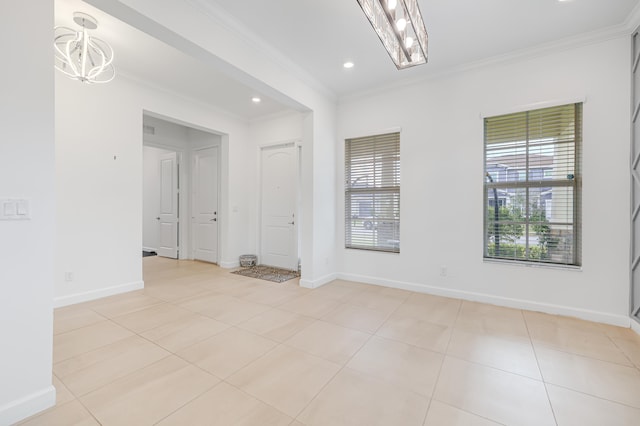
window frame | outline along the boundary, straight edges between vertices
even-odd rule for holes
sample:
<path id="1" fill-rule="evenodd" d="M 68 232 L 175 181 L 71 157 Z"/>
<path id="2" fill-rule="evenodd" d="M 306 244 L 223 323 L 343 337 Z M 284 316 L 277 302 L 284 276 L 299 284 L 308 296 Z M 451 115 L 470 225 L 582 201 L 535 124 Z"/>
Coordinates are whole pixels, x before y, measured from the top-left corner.
<path id="1" fill-rule="evenodd" d="M 483 245 L 483 260 L 489 262 L 519 264 L 519 265 L 570 269 L 582 269 L 582 160 L 583 138 L 582 134 L 583 118 L 583 100 L 569 103 L 522 110 L 517 112 L 483 117 Z M 548 109 L 568 107 L 574 106 L 573 115 L 574 124 L 573 141 L 573 179 L 559 179 L 548 178 L 548 170 L 544 170 L 538 179 L 531 179 L 529 175 L 536 167 L 530 167 L 529 160 L 534 154 L 530 152 L 530 143 L 532 139 L 527 127 L 527 134 L 524 149 L 526 161 L 525 175 L 525 181 L 518 180 L 505 182 L 498 180 L 490 183 L 488 177 L 487 134 L 487 120 L 505 117 L 520 114 L 526 114 L 528 123 L 530 113 Z M 559 223 L 550 223 L 550 225 L 572 226 L 572 262 L 555 262 L 548 260 L 529 258 L 529 227 L 537 222 L 531 219 L 529 200 L 529 189 L 534 188 L 541 190 L 549 187 L 570 188 L 573 192 L 571 199 L 573 203 L 572 214 L 572 222 Z M 525 217 L 520 221 L 513 221 L 513 224 L 523 225 L 525 229 L 525 258 L 489 255 L 489 249 L 490 235 L 488 227 L 492 221 L 489 217 L 489 211 L 490 205 L 488 193 L 492 188 L 501 189 L 507 188 L 516 190 L 524 189 L 526 194 L 525 211 Z"/>
<path id="2" fill-rule="evenodd" d="M 345 249 L 362 250 L 389 253 L 400 253 L 400 166 L 400 130 L 359 137 L 345 139 L 344 178 L 344 221 L 345 226 L 344 239 Z M 359 217 L 362 206 L 358 207 L 354 205 L 358 199 L 371 197 L 371 203 L 366 203 L 367 211 L 371 212 L 369 218 Z M 391 228 L 384 231 L 391 234 L 392 238 L 383 243 L 377 241 L 380 233 L 378 227 L 380 225 Z M 363 230 L 357 228 L 360 220 L 365 233 L 371 231 L 372 245 L 362 243 L 362 236 Z M 379 207 L 384 204 L 385 197 L 393 216 L 384 217 L 379 214 Z M 358 159 L 364 152 L 364 158 L 369 154 L 374 156 L 371 162 L 363 165 L 361 157 L 358 165 Z M 365 186 L 360 188 L 349 181 L 367 181 Z M 374 144 L 370 152 L 362 148 L 362 144 Z M 392 184 L 383 185 L 377 183 L 390 179 Z M 360 143 L 360 147 L 355 149 L 351 146 L 355 143 Z M 375 175 L 363 174 L 364 170 L 371 172 Z M 381 160 L 373 160 L 376 155 L 381 156 Z"/>

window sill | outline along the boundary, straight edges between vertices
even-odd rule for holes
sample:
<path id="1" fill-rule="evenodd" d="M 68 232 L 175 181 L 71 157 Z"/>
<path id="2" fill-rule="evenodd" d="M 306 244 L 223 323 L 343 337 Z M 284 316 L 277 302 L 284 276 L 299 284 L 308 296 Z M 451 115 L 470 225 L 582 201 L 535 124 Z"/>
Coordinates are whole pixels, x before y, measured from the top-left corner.
<path id="1" fill-rule="evenodd" d="M 396 254 L 400 254 L 400 250 L 395 250 L 381 249 L 375 248 L 355 247 L 345 247 L 346 250 L 354 250 L 367 252 L 382 253 Z"/>
<path id="2" fill-rule="evenodd" d="M 569 271 L 580 272 L 582 271 L 582 266 L 568 265 L 545 263 L 540 263 L 521 261 L 502 259 L 483 258 L 484 263 L 502 264 L 513 265 L 528 268 L 552 269 Z"/>

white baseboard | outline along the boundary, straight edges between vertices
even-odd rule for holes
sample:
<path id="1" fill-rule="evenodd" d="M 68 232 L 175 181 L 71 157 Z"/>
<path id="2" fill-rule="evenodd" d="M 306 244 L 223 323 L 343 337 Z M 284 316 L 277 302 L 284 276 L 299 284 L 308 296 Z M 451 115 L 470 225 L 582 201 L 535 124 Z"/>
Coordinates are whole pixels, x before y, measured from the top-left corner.
<path id="1" fill-rule="evenodd" d="M 56 399 L 56 390 L 54 386 L 50 385 L 45 388 L 20 399 L 13 401 L 0 407 L 0 425 L 8 425 L 16 423 L 19 421 L 36 414 L 55 405 Z"/>
<path id="2" fill-rule="evenodd" d="M 240 266 L 239 260 L 237 261 L 221 261 L 217 264 L 222 268 L 229 269 L 236 268 Z"/>
<path id="3" fill-rule="evenodd" d="M 54 298 L 54 307 L 56 308 L 75 304 L 97 299 L 114 295 L 142 289 L 144 288 L 144 281 L 137 281 L 99 289 Z"/>
<path id="4" fill-rule="evenodd" d="M 583 309 L 511 298 L 444 288 L 421 284 L 382 279 L 374 277 L 345 273 L 338 273 L 336 278 L 346 280 L 407 290 L 417 292 L 490 304 L 507 307 L 547 313 L 552 314 L 574 317 L 586 320 L 629 328 L 632 321 L 628 316 L 619 315 Z"/>
<path id="5" fill-rule="evenodd" d="M 157 252 L 157 249 L 155 248 L 147 247 L 143 247 L 142 249 L 143 251 L 152 252 Z"/>
<path id="6" fill-rule="evenodd" d="M 300 286 L 306 288 L 312 289 L 317 288 L 334 280 L 337 279 L 337 274 L 331 273 L 319 278 L 315 280 L 310 280 L 302 278 L 300 280 Z"/>

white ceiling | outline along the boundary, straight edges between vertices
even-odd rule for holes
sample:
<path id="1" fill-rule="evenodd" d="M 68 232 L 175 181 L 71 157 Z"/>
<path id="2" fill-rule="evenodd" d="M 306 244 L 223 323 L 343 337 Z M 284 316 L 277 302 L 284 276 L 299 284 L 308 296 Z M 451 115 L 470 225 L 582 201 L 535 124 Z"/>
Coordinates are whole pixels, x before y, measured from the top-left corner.
<path id="1" fill-rule="evenodd" d="M 55 0 L 55 24 L 77 29 L 77 25 L 73 23 L 73 12 L 78 11 L 88 13 L 98 20 L 98 28 L 92 33 L 110 43 L 114 51 L 114 62 L 116 69 L 116 79 L 119 74 L 139 80 L 170 92 L 206 103 L 233 115 L 248 119 L 253 119 L 261 116 L 278 113 L 289 108 L 233 79 L 221 72 L 181 52 L 79 0 Z M 262 98 L 260 104 L 254 104 L 251 99 L 254 95 Z"/>
<path id="2" fill-rule="evenodd" d="M 614 29 L 624 24 L 640 0 L 459 0 L 418 0 L 429 35 L 429 63 L 401 71 L 397 70 L 355 0 L 188 0 L 193 4 L 222 19 L 260 46 L 264 46 L 293 62 L 316 81 L 340 97 L 409 79 L 421 78 L 486 59 L 518 52 L 560 40 Z M 119 72 L 212 105 L 248 119 L 285 110 L 286 106 L 245 86 L 207 64 L 200 62 L 106 14 L 79 0 L 56 0 L 56 24 L 72 26 L 72 12 L 81 11 L 94 15 L 99 21 L 98 35 L 112 45 L 116 54 L 115 64 Z M 348 60 L 355 62 L 355 68 L 346 71 L 341 65 Z M 249 98 L 258 94 L 264 101 L 258 105 L 252 104 Z"/>
<path id="3" fill-rule="evenodd" d="M 259 35 L 260 39 L 277 48 L 331 90 L 340 96 L 395 82 L 400 79 L 415 78 L 481 60 L 529 48 L 557 40 L 622 24 L 639 2 L 635 0 L 573 0 L 561 2 L 557 0 L 418 0 L 429 36 L 429 64 L 398 71 L 391 61 L 356 0 L 196 0 L 212 10 L 223 10 L 242 26 Z M 350 59 L 356 66 L 350 70 L 344 70 L 341 64 Z"/>

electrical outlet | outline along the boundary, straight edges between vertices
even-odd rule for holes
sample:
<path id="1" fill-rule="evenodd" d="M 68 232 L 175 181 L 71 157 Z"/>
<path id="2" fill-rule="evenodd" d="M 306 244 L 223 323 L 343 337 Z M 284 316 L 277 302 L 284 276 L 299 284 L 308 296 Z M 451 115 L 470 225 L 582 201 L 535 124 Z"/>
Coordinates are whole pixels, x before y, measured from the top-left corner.
<path id="1" fill-rule="evenodd" d="M 74 276 L 73 272 L 65 272 L 65 281 L 68 282 L 72 282 L 74 280 Z"/>
<path id="2" fill-rule="evenodd" d="M 441 265 L 440 268 L 440 276 L 445 277 L 446 277 L 448 272 L 447 270 L 447 266 L 445 265 Z"/>

